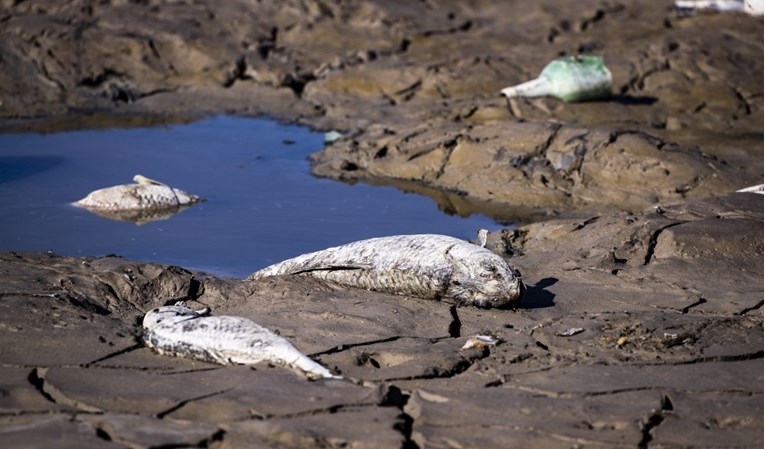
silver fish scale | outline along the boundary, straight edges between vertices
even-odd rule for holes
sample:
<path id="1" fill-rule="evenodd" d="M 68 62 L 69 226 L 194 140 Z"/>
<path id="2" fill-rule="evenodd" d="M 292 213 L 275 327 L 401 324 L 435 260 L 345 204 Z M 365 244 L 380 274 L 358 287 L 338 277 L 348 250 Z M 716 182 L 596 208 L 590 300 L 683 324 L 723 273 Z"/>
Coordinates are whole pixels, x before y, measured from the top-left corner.
<path id="1" fill-rule="evenodd" d="M 320 276 L 320 270 L 337 270 L 366 269 L 381 273 L 396 271 L 426 270 L 430 273 L 443 271 L 447 268 L 439 258 L 445 254 L 456 244 L 465 244 L 466 242 L 448 236 L 424 234 L 373 238 L 302 255 L 270 266 L 251 274 L 250 280 L 274 275 L 295 274 L 311 271 L 313 275 Z"/>
<path id="2" fill-rule="evenodd" d="M 274 337 L 280 338 L 266 329 L 249 320 L 238 317 L 200 317 L 190 318 L 180 322 L 160 323 L 149 330 L 146 335 L 148 341 L 163 354 L 188 356 L 188 351 L 208 355 L 204 358 L 224 364 L 234 363 L 256 363 L 264 360 L 263 348 L 267 346 Z"/>
<path id="3" fill-rule="evenodd" d="M 365 269 L 358 270 L 327 270 L 311 272 L 311 276 L 340 284 L 351 285 L 363 289 L 403 295 L 408 295 L 430 299 L 435 299 L 441 297 L 447 288 L 449 280 L 449 273 L 445 271 L 427 276 L 422 275 L 418 272 L 406 269 L 402 270 L 390 270 L 386 271 L 378 270 L 372 271 Z"/>

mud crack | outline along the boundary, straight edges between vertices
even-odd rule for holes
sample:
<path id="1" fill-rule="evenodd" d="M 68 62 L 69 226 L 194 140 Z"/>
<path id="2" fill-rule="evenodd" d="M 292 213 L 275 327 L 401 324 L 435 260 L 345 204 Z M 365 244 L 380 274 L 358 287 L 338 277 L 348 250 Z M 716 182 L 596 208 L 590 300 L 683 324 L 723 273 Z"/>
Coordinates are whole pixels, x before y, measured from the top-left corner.
<path id="1" fill-rule="evenodd" d="M 707 303 L 707 300 L 703 298 L 699 298 L 697 301 L 681 309 L 681 313 L 686 314 L 690 311 L 689 310 L 700 305 Z"/>
<path id="2" fill-rule="evenodd" d="M 638 444 L 638 449 L 647 449 L 649 442 L 653 440 L 653 430 L 663 422 L 667 414 L 673 410 L 674 408 L 673 404 L 670 398 L 666 394 L 662 396 L 660 407 L 658 410 L 654 410 L 649 416 L 642 420 L 641 427 L 641 432 L 642 436 L 641 440 Z"/>
<path id="3" fill-rule="evenodd" d="M 103 411 L 96 407 L 89 405 L 68 397 L 62 392 L 48 381 L 46 379 L 48 368 L 38 367 L 32 371 L 28 377 L 29 381 L 41 395 L 54 404 L 66 406 L 70 407 L 79 412 L 92 413 L 102 413 Z"/>
<path id="4" fill-rule="evenodd" d="M 155 416 L 160 419 L 162 419 L 166 416 L 180 409 L 189 403 L 226 393 L 233 388 L 228 388 L 226 389 L 206 394 L 191 398 L 181 401 L 169 408 L 156 414 Z"/>
<path id="5" fill-rule="evenodd" d="M 337 353 L 345 351 L 349 349 L 361 346 L 365 346 L 395 341 L 405 337 L 402 336 L 394 336 L 380 339 L 357 343 L 343 344 L 327 350 L 311 354 L 309 354 L 309 357 L 314 358 L 324 355 L 328 355 Z"/>
<path id="6" fill-rule="evenodd" d="M 194 447 L 203 448 L 209 448 L 214 444 L 222 442 L 226 435 L 226 431 L 220 428 L 208 436 L 194 443 L 182 442 L 166 443 L 158 445 L 153 445 L 148 448 L 152 449 L 170 449 Z M 99 423 L 95 425 L 96 437 L 104 441 L 118 443 L 133 448 L 144 447 L 120 436 L 115 432 L 111 431 L 110 427 L 105 423 Z"/>
<path id="7" fill-rule="evenodd" d="M 401 445 L 401 449 L 420 449 L 420 447 L 412 438 L 414 424 L 415 418 L 405 410 L 411 396 L 411 392 L 405 392 L 395 385 L 390 385 L 386 394 L 378 405 L 382 407 L 397 407 L 401 412 L 398 416 L 398 420 L 393 427 L 396 431 L 400 432 L 404 438 Z"/>
<path id="8" fill-rule="evenodd" d="M 248 72 L 248 66 L 247 61 L 245 56 L 242 56 L 236 60 L 233 70 L 228 74 L 226 79 L 222 85 L 225 88 L 230 88 L 238 81 L 253 80 L 252 76 Z"/>
<path id="9" fill-rule="evenodd" d="M 765 301 L 761 300 L 758 303 L 751 307 L 746 308 L 742 310 L 737 314 L 741 315 L 744 315 L 752 311 L 757 310 L 763 307 Z"/>
<path id="10" fill-rule="evenodd" d="M 654 231 L 647 245 L 646 254 L 643 265 L 648 265 L 652 260 L 657 243 L 659 235 L 665 230 L 670 228 L 676 226 L 686 223 L 685 221 L 682 221 L 669 224 L 658 229 Z"/>
<path id="11" fill-rule="evenodd" d="M 430 367 L 424 374 L 404 377 L 400 378 L 393 378 L 385 379 L 385 381 L 389 382 L 405 380 L 423 380 L 434 379 L 451 378 L 463 373 L 473 366 L 477 362 L 489 356 L 492 353 L 488 347 L 478 349 L 474 354 L 457 361 L 454 365 L 447 369 L 436 367 Z"/>
<path id="12" fill-rule="evenodd" d="M 463 33 L 469 31 L 473 26 L 473 22 L 468 19 L 463 22 L 459 25 L 452 27 L 444 29 L 426 30 L 420 34 L 424 37 L 429 37 L 441 35 L 447 35 L 459 33 Z"/>
<path id="13" fill-rule="evenodd" d="M 450 323 L 448 328 L 449 336 L 452 338 L 457 338 L 461 337 L 461 329 L 462 325 L 458 313 L 456 304 L 450 307 L 450 312 L 452 319 Z"/>
<path id="14" fill-rule="evenodd" d="M 88 367 L 97 363 L 125 354 L 144 347 L 143 343 L 137 343 L 133 345 L 115 352 L 111 353 L 92 361 L 86 363 L 81 366 Z"/>

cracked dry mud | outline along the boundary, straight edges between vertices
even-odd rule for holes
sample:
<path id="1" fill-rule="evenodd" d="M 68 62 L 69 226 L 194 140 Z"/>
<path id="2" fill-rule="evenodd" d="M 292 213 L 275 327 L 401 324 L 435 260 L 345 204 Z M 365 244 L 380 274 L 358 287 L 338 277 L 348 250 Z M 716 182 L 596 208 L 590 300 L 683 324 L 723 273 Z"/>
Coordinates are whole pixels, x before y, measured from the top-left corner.
<path id="1" fill-rule="evenodd" d="M 529 293 L 517 310 L 483 310 L 332 286 L 313 279 L 274 278 L 255 282 L 214 278 L 180 268 L 116 258 L 76 258 L 16 252 L 0 252 L 0 442 L 10 447 L 355 447 L 360 448 L 763 447 L 763 197 L 729 192 L 762 181 L 763 65 L 763 19 L 735 14 L 676 15 L 669 1 L 397 2 L 290 0 L 280 2 L 0 0 L 0 131 L 54 131 L 86 127 L 135 126 L 188 121 L 203 113 L 263 114 L 349 135 L 312 156 L 313 173 L 345 181 L 390 184 L 434 198 L 446 212 L 462 214 L 481 212 L 503 221 L 529 223 L 489 234 L 488 247 L 522 271 Z M 300 350 L 355 381 L 307 381 L 289 370 L 265 365 L 225 367 L 156 355 L 139 343 L 140 318 L 147 309 L 181 299 L 222 314 L 246 316 L 290 339 Z M 546 98 L 504 100 L 498 90 L 535 76 L 550 59 L 579 52 L 603 55 L 615 78 L 613 100 L 570 105 Z M 501 339 L 496 347 L 460 350 L 467 337 L 489 333 Z"/>
<path id="2" fill-rule="evenodd" d="M 45 254 L 3 253 L 0 258 L 0 343 L 3 349 L 0 383 L 0 437 L 13 447 L 48 445 L 53 437 L 61 447 L 176 447 L 464 447 L 757 447 L 763 434 L 762 197 L 754 194 L 734 194 L 636 214 L 614 213 L 582 219 L 558 219 L 489 234 L 488 245 L 522 270 L 530 291 L 517 310 L 459 308 L 438 302 L 335 287 L 310 278 L 277 277 L 259 281 L 223 280 L 179 268 L 124 260 L 116 257 L 77 259 Z M 158 356 L 139 343 L 140 317 L 150 308 L 180 299 L 227 314 L 249 317 L 289 338 L 301 350 L 352 380 L 308 381 L 288 369 L 265 365 L 224 367 L 196 361 Z M 468 336 L 481 333 L 499 337 L 498 346 L 460 350 Z M 561 336 L 569 328 L 584 329 L 571 337 Z M 736 279 L 717 275 L 737 271 Z"/>

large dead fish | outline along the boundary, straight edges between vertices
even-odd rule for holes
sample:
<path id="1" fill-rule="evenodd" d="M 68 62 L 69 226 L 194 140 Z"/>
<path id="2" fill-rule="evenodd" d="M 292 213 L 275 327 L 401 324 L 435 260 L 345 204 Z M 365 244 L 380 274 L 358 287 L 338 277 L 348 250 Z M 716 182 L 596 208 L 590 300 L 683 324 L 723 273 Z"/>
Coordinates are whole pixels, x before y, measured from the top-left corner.
<path id="1" fill-rule="evenodd" d="M 473 305 L 486 308 L 506 306 L 521 299 L 525 291 L 525 287 L 520 277 L 501 257 L 482 247 L 459 239 L 442 235 L 424 234 L 420 235 L 403 235 L 368 239 L 303 255 L 269 266 L 250 275 L 248 280 L 255 280 L 270 276 L 283 275 L 300 275 L 311 276 L 348 286 L 395 294 L 442 300 L 460 305 Z"/>
<path id="2" fill-rule="evenodd" d="M 227 316 L 208 317 L 183 305 L 176 305 L 156 308 L 148 312 L 143 319 L 144 340 L 149 347 L 162 354 L 195 359 L 226 365 L 231 364 L 253 364 L 265 361 L 278 365 L 285 366 L 304 372 L 310 379 L 325 378 L 340 378 L 296 349 L 289 341 L 252 321 L 243 317 Z"/>
<path id="3" fill-rule="evenodd" d="M 85 198 L 73 203 L 73 205 L 85 208 L 105 218 L 134 221 L 140 224 L 150 221 L 168 218 L 183 209 L 204 200 L 203 198 L 197 196 L 140 175 L 134 175 L 135 184 L 119 185 L 97 190 L 88 194 Z"/>

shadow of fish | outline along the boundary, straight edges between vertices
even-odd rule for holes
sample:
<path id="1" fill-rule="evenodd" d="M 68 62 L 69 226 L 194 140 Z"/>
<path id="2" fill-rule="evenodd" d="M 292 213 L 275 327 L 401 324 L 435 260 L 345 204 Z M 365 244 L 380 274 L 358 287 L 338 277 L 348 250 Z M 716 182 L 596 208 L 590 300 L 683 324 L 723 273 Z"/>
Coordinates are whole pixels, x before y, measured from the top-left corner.
<path id="1" fill-rule="evenodd" d="M 500 257 L 484 247 L 444 235 L 424 234 L 394 236 L 368 239 L 303 255 L 269 266 L 250 275 L 247 279 L 252 280 L 279 275 L 300 275 L 311 276 L 343 285 L 394 294 L 441 300 L 459 305 L 473 305 L 486 308 L 507 306 L 521 299 L 525 290 L 521 277 Z"/>
<path id="2" fill-rule="evenodd" d="M 146 344 L 160 354 L 196 359 L 225 365 L 232 364 L 253 364 L 265 361 L 278 365 L 292 368 L 304 372 L 310 379 L 327 378 L 342 378 L 334 375 L 324 367 L 298 351 L 289 341 L 252 321 L 243 317 L 229 316 L 208 317 L 185 306 L 177 305 L 156 308 L 148 312 L 143 319 L 144 337 Z"/>

